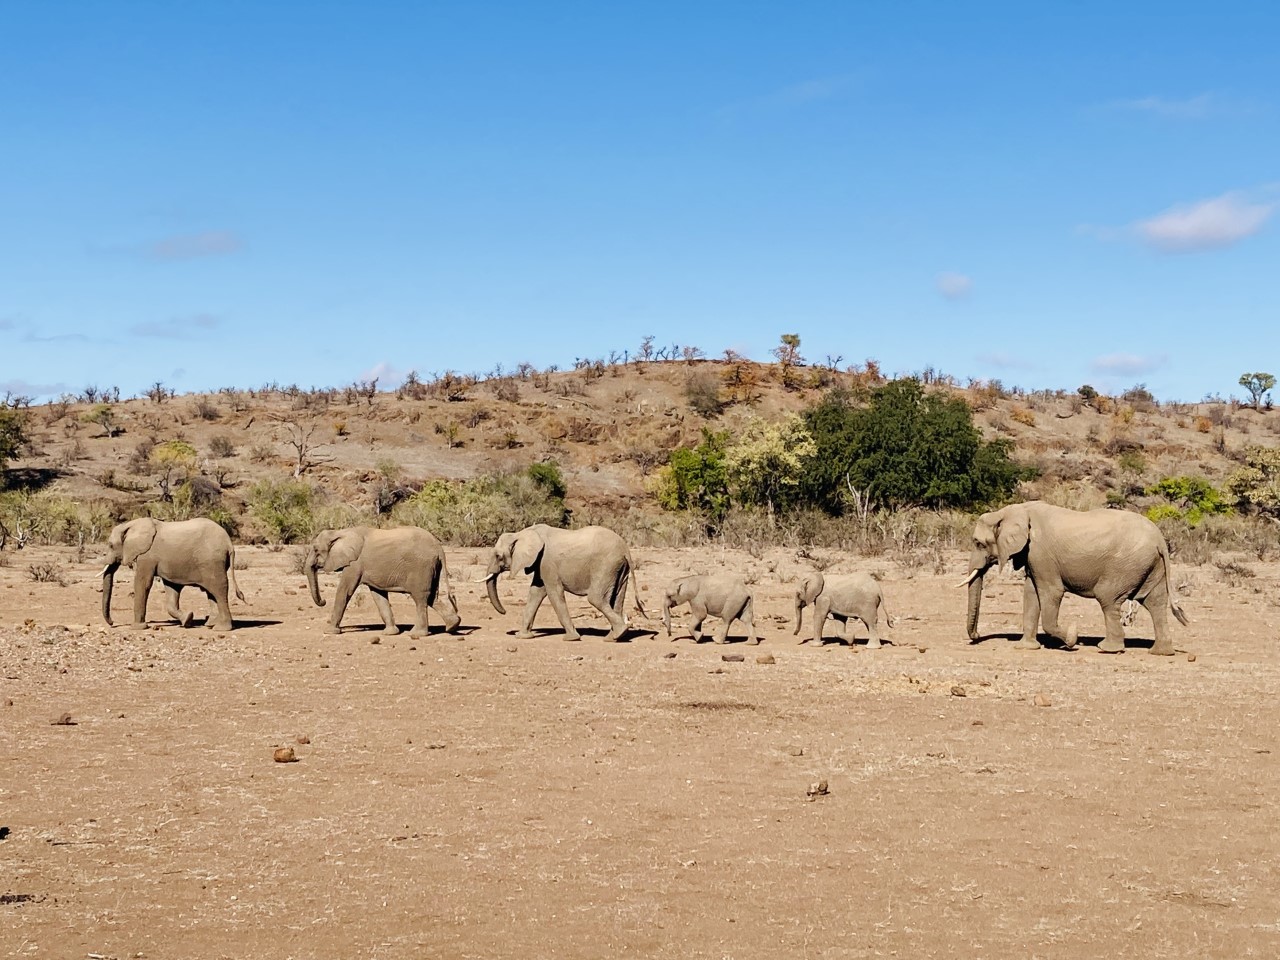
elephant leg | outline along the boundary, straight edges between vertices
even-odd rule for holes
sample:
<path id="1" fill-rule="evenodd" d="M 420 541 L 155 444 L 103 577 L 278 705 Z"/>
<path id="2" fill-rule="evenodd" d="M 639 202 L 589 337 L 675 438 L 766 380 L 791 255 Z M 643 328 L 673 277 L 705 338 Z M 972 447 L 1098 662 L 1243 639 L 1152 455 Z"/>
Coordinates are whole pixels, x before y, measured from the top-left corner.
<path id="1" fill-rule="evenodd" d="M 181 585 L 161 580 L 165 590 L 165 606 L 166 614 L 177 622 L 183 628 L 189 627 L 193 618 L 193 614 L 190 610 L 184 613 L 180 610 L 180 603 Z"/>
<path id="2" fill-rule="evenodd" d="M 1043 628 L 1045 633 L 1061 641 L 1067 649 L 1074 649 L 1078 641 L 1078 630 L 1074 623 L 1064 631 L 1059 623 L 1060 608 L 1066 591 L 1061 587 L 1042 587 L 1038 593 L 1041 604 Z"/>
<path id="3" fill-rule="evenodd" d="M 205 627 L 221 632 L 230 631 L 234 627 L 229 605 L 229 585 L 225 575 L 210 587 L 203 588 L 216 606 L 216 613 L 212 613 L 206 621 Z"/>
<path id="4" fill-rule="evenodd" d="M 333 610 L 324 631 L 326 634 L 337 635 L 342 633 L 341 622 L 348 604 L 354 592 L 359 586 L 359 577 L 352 568 L 348 567 L 343 572 L 340 578 L 334 600 Z"/>
<path id="5" fill-rule="evenodd" d="M 1155 640 L 1149 652 L 1154 655 L 1171 656 L 1175 653 L 1174 645 L 1168 633 L 1168 613 L 1170 604 L 1167 585 L 1162 583 L 1139 601 L 1151 616 Z"/>
<path id="6" fill-rule="evenodd" d="M 1122 618 L 1121 602 L 1117 600 L 1109 602 L 1100 601 L 1105 619 L 1105 637 L 1099 645 L 1098 650 L 1104 653 L 1123 653 L 1125 648 Z"/>
<path id="7" fill-rule="evenodd" d="M 714 642 L 718 644 L 723 644 L 727 643 L 728 632 L 733 618 L 726 611 L 726 615 L 722 617 L 721 621 L 714 634 Z"/>
<path id="8" fill-rule="evenodd" d="M 427 596 L 419 593 L 413 596 L 416 616 L 415 623 L 410 632 L 410 637 L 426 637 L 429 632 L 429 610 L 430 604 Z"/>
<path id="9" fill-rule="evenodd" d="M 565 640 L 572 641 L 581 640 L 581 636 L 572 622 L 565 597 L 564 588 L 555 588 L 545 592 L 565 631 Z M 607 639 L 616 639 L 612 635 Z"/>
<path id="10" fill-rule="evenodd" d="M 830 612 L 831 602 L 820 596 L 814 603 L 814 645 L 821 647 L 824 642 L 823 634 L 826 620 Z"/>
<path id="11" fill-rule="evenodd" d="M 1041 610 L 1041 604 L 1036 585 L 1029 575 L 1024 582 L 1023 597 L 1023 635 L 1019 640 L 1014 642 L 1013 646 L 1020 649 L 1038 649 L 1042 646 L 1039 642 L 1037 636 Z"/>
<path id="12" fill-rule="evenodd" d="M 532 626 L 538 610 L 548 594 L 546 587 L 542 584 L 535 584 L 531 586 L 526 606 L 525 617 L 521 630 L 516 635 L 521 638 L 531 638 L 535 636 Z"/>
<path id="13" fill-rule="evenodd" d="M 156 573 L 156 564 L 141 558 L 136 563 L 135 571 L 133 625 L 138 626 L 145 624 L 148 598 Z"/>
<path id="14" fill-rule="evenodd" d="M 705 605 L 696 600 L 690 601 L 691 627 L 692 636 L 694 640 L 699 643 L 702 641 L 702 626 L 706 619 L 707 615 L 707 611 Z"/>
<path id="15" fill-rule="evenodd" d="M 399 636 L 400 630 L 390 603 L 387 591 L 369 587 L 376 608 L 384 624 L 383 636 Z"/>
<path id="16" fill-rule="evenodd" d="M 870 619 L 865 618 L 861 618 L 868 631 L 868 640 L 867 645 L 868 649 L 879 649 L 883 644 L 878 634 L 877 625 L 878 618 L 875 612 L 870 615 Z"/>
<path id="17" fill-rule="evenodd" d="M 753 602 L 752 598 L 748 598 L 747 602 L 738 614 L 737 618 L 744 623 L 747 629 L 747 642 L 754 645 L 760 643 L 760 638 L 755 629 L 753 607 Z"/>
<path id="18" fill-rule="evenodd" d="M 626 631 L 627 623 L 622 611 L 626 585 L 624 580 L 621 586 L 616 589 L 611 597 L 606 594 L 595 596 L 588 594 L 588 601 L 607 618 L 610 624 L 610 630 L 604 640 L 611 642 L 620 639 Z M 565 618 L 567 620 L 567 606 Z"/>

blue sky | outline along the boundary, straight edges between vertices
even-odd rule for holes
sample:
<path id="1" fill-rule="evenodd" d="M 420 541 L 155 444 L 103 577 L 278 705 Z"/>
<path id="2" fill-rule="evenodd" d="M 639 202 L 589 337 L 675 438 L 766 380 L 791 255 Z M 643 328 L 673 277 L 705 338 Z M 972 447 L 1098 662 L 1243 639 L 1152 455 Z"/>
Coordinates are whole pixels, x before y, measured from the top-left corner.
<path id="1" fill-rule="evenodd" d="M 934 368 L 1023 386 L 1122 389 L 1140 381 L 1166 400 L 1233 392 L 1242 371 L 1280 369 L 1280 57 L 1280 3 L 645 2 L 314 2 L 0 0 L 0 388 L 41 396 L 114 383 L 128 396 L 158 379 L 182 391 L 263 384 L 339 385 L 377 373 L 391 387 L 408 371 L 484 371 L 525 361 L 544 366 L 636 347 L 643 337 L 765 359 L 781 333 L 799 332 L 806 357 L 877 358 L 890 373 Z"/>

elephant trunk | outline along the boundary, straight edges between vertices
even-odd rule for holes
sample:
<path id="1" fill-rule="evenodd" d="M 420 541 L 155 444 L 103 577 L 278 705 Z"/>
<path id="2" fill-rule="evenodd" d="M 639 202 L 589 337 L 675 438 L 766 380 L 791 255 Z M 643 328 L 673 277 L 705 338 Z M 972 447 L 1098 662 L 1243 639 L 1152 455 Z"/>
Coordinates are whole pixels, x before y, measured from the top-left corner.
<path id="1" fill-rule="evenodd" d="M 671 618 L 670 613 L 672 605 L 671 597 L 667 597 L 664 602 L 663 609 L 663 622 L 666 634 L 669 638 L 671 635 Z"/>
<path id="2" fill-rule="evenodd" d="M 802 617 L 803 610 L 806 604 L 802 595 L 798 591 L 795 597 L 795 628 L 793 632 L 793 636 L 798 635 L 801 629 Z"/>
<path id="3" fill-rule="evenodd" d="M 501 615 L 505 615 L 506 611 L 499 599 L 497 588 L 497 584 L 498 572 L 491 572 L 486 578 L 488 598 L 496 611 Z"/>
<path id="4" fill-rule="evenodd" d="M 115 572 L 118 568 L 118 563 L 108 563 L 102 570 L 102 612 L 104 620 L 108 626 L 112 626 L 113 622 L 111 617 L 110 608 L 113 590 Z"/>
<path id="5" fill-rule="evenodd" d="M 304 559 L 304 569 L 313 602 L 316 606 L 323 607 L 326 603 L 319 590 L 317 571 L 317 557 L 315 547 L 310 547 Z"/>
<path id="6" fill-rule="evenodd" d="M 968 586 L 967 631 L 970 640 L 976 640 L 978 636 L 978 623 L 984 582 L 983 575 L 985 570 L 976 570 L 971 573 L 971 579 Z"/>

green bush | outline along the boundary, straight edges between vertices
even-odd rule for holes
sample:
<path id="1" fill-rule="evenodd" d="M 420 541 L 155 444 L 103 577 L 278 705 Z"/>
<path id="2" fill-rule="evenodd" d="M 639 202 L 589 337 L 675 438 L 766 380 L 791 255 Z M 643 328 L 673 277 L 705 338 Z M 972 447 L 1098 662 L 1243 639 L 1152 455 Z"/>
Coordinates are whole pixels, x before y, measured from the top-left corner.
<path id="1" fill-rule="evenodd" d="M 1244 505 L 1261 513 L 1273 516 L 1280 514 L 1280 449 L 1260 446 L 1249 446 L 1243 453 L 1244 466 L 1230 475 L 1225 484 L 1226 491 Z"/>
<path id="2" fill-rule="evenodd" d="M 800 499 L 838 515 L 845 510 L 853 487 L 876 503 L 892 508 L 914 506 L 966 508 L 998 501 L 1010 495 L 1019 481 L 1033 476 L 1035 471 L 1011 460 L 1012 442 L 1006 439 L 984 441 L 965 402 L 937 392 L 926 392 L 917 379 L 909 378 L 893 381 L 872 391 L 867 405 L 859 405 L 848 391 L 833 390 L 803 415 L 817 450 L 808 460 L 800 484 Z"/>
<path id="3" fill-rule="evenodd" d="M 5 403 L 0 403 L 0 486 L 3 482 L 3 474 L 9 460 L 15 459 L 21 447 L 27 440 L 25 431 L 27 414 L 25 410 L 12 407 Z"/>
<path id="4" fill-rule="evenodd" d="M 442 541 L 459 546 L 483 546 L 492 544 L 501 533 L 520 529 L 535 523 L 563 526 L 569 520 L 564 498 L 566 486 L 557 464 L 538 463 L 521 472 L 480 477 L 461 481 L 429 480 L 417 494 L 394 507 L 391 515 L 394 522 L 420 526 L 436 534 Z"/>
<path id="5" fill-rule="evenodd" d="M 731 503 L 725 453 L 728 437 L 727 432 L 713 432 L 704 428 L 702 441 L 697 447 L 676 449 L 670 453 L 667 465 L 657 471 L 652 484 L 652 490 L 659 504 L 666 510 L 693 510 L 705 515 L 712 524 L 718 524 L 723 518 Z"/>
<path id="6" fill-rule="evenodd" d="M 113 525 L 121 519 L 108 501 L 95 501 L 83 502 L 50 493 L 11 492 L 0 496 L 0 521 L 12 536 L 25 538 L 34 544 L 53 545 L 76 545 L 103 541 L 109 533 Z"/>
<path id="7" fill-rule="evenodd" d="M 264 480 L 254 485 L 248 493 L 247 502 L 250 513 L 266 539 L 272 543 L 290 544 L 306 541 L 322 528 L 318 523 L 315 513 L 318 498 L 316 489 L 301 480 Z"/>
<path id="8" fill-rule="evenodd" d="M 1168 502 L 1151 507 L 1145 515 L 1155 522 L 1172 517 L 1180 517 L 1193 527 L 1198 525 L 1206 516 L 1230 514 L 1232 508 L 1219 491 L 1203 478 L 1183 476 L 1165 478 L 1145 490 L 1146 495 L 1163 497 Z"/>

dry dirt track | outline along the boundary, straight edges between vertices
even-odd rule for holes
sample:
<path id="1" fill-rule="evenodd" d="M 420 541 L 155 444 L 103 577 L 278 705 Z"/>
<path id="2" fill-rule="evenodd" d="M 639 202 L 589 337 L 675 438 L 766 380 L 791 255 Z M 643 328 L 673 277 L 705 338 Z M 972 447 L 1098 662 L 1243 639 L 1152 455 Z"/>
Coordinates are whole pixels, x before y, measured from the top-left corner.
<path id="1" fill-rule="evenodd" d="M 898 646 L 877 652 L 798 646 L 785 625 L 795 558 L 636 550 L 651 616 L 664 580 L 682 568 L 755 569 L 764 644 L 721 647 L 641 633 L 625 644 L 602 644 L 603 619 L 583 617 L 585 641 L 514 640 L 525 583 L 503 580 L 508 616 L 499 619 L 473 583 L 475 552 L 449 552 L 467 636 L 383 639 L 363 630 L 327 638 L 287 554 L 241 547 L 244 628 L 219 637 L 200 629 L 105 629 L 98 618 L 97 562 L 59 555 L 70 585 L 30 583 L 25 568 L 54 551 L 12 553 L 0 573 L 0 828 L 0 955 L 26 957 L 270 958 L 551 957 L 1274 957 L 1280 955 L 1280 841 L 1277 837 L 1280 683 L 1274 566 L 1233 589 L 1204 569 L 1177 569 L 1192 627 L 1177 630 L 1178 657 L 1011 650 L 999 637 L 971 647 L 961 637 L 960 557 L 945 575 L 906 576 L 885 562 L 841 565 L 882 570 Z M 1015 630 L 1021 594 L 1008 580 L 989 585 L 982 623 L 990 632 Z M 1089 645 L 1102 626 L 1096 605 L 1069 604 Z M 348 613 L 348 624 L 374 623 L 367 598 Z M 273 746 L 293 743 L 299 763 L 273 763 Z M 131 583 L 120 577 L 117 618 L 126 620 Z M 830 795 L 809 801 L 806 788 L 822 779 Z M 1130 632 L 1150 637 L 1143 614 Z"/>

